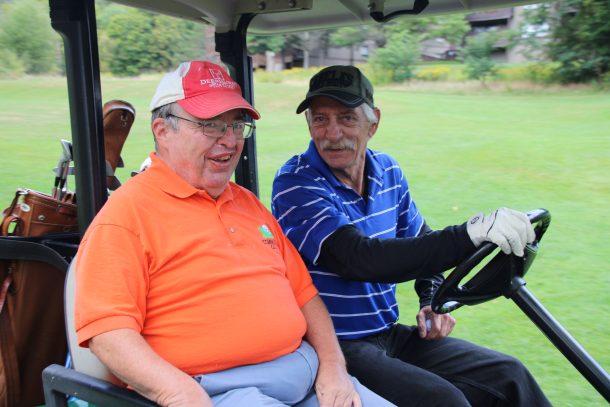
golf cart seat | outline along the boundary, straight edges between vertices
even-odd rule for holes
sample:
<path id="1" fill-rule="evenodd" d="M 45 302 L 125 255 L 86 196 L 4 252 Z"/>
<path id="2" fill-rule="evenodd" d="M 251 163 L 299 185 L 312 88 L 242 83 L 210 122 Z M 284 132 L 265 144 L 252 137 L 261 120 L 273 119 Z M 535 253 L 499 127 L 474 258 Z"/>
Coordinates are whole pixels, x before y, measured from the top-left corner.
<path id="1" fill-rule="evenodd" d="M 73 369 L 55 364 L 49 366 L 43 370 L 43 383 L 46 407 L 68 406 L 67 396 L 72 396 L 96 405 L 105 406 L 155 406 L 156 404 L 138 394 L 134 391 L 127 389 L 101 362 L 90 350 L 79 346 L 76 335 L 74 318 L 75 302 L 75 272 L 76 256 L 71 263 L 66 277 L 64 309 L 69 353 L 70 351 Z"/>

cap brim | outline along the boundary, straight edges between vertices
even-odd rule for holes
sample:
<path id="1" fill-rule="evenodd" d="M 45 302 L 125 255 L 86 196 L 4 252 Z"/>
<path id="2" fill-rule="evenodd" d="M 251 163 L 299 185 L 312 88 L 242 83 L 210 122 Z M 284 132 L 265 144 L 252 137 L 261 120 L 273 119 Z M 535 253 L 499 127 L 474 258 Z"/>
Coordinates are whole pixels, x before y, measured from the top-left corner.
<path id="1" fill-rule="evenodd" d="M 313 93 L 308 95 L 306 99 L 297 107 L 296 113 L 299 114 L 305 110 L 310 106 L 311 102 L 315 97 L 322 96 L 331 98 L 348 107 L 353 108 L 361 105 L 366 102 L 364 98 L 349 93 L 338 91 L 330 91 L 326 91 Z"/>
<path id="2" fill-rule="evenodd" d="M 260 120 L 260 114 L 241 96 L 234 93 L 222 93 L 221 95 L 215 96 L 209 94 L 191 97 L 187 99 L 177 101 L 177 103 L 193 116 L 203 119 L 209 119 L 217 116 L 231 110 L 238 109 L 245 110 L 253 119 Z"/>

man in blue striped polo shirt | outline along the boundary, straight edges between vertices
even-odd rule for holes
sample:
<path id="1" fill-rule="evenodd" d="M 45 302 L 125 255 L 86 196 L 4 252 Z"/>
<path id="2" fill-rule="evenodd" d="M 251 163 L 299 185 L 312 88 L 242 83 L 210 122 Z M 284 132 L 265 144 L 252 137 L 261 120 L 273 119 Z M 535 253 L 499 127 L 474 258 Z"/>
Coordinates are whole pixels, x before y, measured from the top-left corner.
<path id="1" fill-rule="evenodd" d="M 448 336 L 456 322 L 450 314 L 434 314 L 429 306 L 434 291 L 443 281 L 442 272 L 455 266 L 485 241 L 493 242 L 505 252 L 522 256 L 525 244 L 534 241 L 533 229 L 525 214 L 503 207 L 489 215 L 477 214 L 464 224 L 435 231 L 430 230 L 413 200 L 405 177 L 396 161 L 388 155 L 367 148 L 368 141 L 377 131 L 381 114 L 373 102 L 373 86 L 357 68 L 350 66 L 330 66 L 312 77 L 306 98 L 297 109 L 297 113 L 305 112 L 312 141 L 305 152 L 290 159 L 277 173 L 273 184 L 272 210 L 286 234 L 300 252 L 331 315 L 350 373 L 372 390 L 397 405 L 450 406 L 482 405 L 541 406 L 550 404 L 527 369 L 515 358 Z M 396 299 L 396 284 L 414 279 L 420 303 L 416 327 L 398 324 L 399 309 Z"/>

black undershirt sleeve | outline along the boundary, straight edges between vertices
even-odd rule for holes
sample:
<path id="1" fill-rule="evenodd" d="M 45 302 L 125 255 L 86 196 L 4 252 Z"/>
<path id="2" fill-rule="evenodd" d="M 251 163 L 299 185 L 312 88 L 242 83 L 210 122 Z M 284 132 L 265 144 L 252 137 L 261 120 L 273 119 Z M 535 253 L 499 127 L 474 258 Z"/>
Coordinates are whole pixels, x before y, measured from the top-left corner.
<path id="1" fill-rule="evenodd" d="M 466 224 L 451 226 L 441 230 L 432 231 L 425 225 L 426 233 L 410 238 L 392 238 L 388 239 L 370 238 L 364 235 L 354 225 L 345 225 L 338 229 L 326 239 L 322 245 L 318 263 L 324 266 L 334 273 L 351 280 L 384 283 L 398 283 L 420 278 L 433 277 L 455 266 L 475 249 L 466 231 Z"/>

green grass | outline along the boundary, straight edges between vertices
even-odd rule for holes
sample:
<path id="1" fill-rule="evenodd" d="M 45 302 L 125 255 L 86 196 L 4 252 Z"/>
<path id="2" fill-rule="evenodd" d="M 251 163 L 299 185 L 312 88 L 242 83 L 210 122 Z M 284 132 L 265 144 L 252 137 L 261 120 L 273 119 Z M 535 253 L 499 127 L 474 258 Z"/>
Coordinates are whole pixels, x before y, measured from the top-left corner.
<path id="1" fill-rule="evenodd" d="M 479 90 L 472 92 L 451 89 L 413 90 L 386 87 L 378 89 L 374 98 L 382 111 L 381 127 L 369 146 L 388 152 L 398 160 L 407 175 L 416 202 L 431 226 L 437 228 L 462 222 L 477 211 L 489 211 L 499 206 L 507 206 L 522 210 L 545 206 L 554 219 L 542 243 L 541 251 L 527 278 L 528 288 L 601 365 L 610 370 L 610 243 L 610 219 L 608 208 L 610 196 L 610 94 L 590 91 L 549 90 L 510 92 Z M 28 187 L 50 192 L 53 179 L 51 171 L 60 153 L 59 138 L 70 138 L 68 106 L 65 78 L 34 78 L 0 82 L 0 204 L 7 206 L 16 187 Z M 529 367 L 555 406 L 603 406 L 608 405 L 511 301 L 501 298 L 475 307 L 465 307 L 453 313 L 458 322 L 453 335 L 517 356 Z M 273 173 L 289 157 L 304 150 L 309 139 L 303 118 L 293 112 L 305 93 L 306 79 L 278 83 L 256 83 L 255 102 L 263 117 L 257 124 L 257 143 L 261 198 L 268 206 Z M 138 117 L 124 150 L 125 169 L 118 171 L 123 181 L 135 169 L 154 147 L 149 127 L 148 105 L 159 76 L 132 79 L 103 78 L 103 100 L 122 98 L 134 103 Z M 417 304 L 411 284 L 405 284 L 399 289 L 403 323 L 414 322 Z"/>

